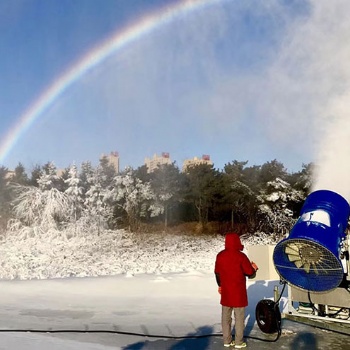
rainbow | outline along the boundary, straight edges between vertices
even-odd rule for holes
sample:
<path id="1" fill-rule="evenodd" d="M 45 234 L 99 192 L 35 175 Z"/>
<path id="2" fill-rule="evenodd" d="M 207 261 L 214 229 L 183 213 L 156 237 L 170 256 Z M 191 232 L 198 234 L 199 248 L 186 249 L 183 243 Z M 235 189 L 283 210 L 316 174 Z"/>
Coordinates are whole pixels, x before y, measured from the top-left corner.
<path id="1" fill-rule="evenodd" d="M 167 6 L 142 18 L 138 21 L 115 33 L 105 41 L 96 47 L 85 56 L 79 60 L 50 85 L 48 89 L 41 94 L 18 119 L 5 136 L 0 144 L 0 164 L 2 164 L 15 144 L 20 138 L 29 128 L 37 118 L 41 116 L 74 82 L 78 80 L 91 69 L 100 64 L 111 55 L 116 53 L 137 40 L 172 21 L 192 12 L 213 4 L 221 2 L 226 0 L 183 0 L 178 3 Z"/>

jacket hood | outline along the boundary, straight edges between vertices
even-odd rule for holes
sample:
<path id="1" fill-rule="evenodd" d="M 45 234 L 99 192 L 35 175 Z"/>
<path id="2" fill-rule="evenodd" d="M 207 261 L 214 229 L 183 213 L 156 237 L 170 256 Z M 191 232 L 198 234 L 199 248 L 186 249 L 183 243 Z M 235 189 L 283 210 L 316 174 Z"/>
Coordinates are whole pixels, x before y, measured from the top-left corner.
<path id="1" fill-rule="evenodd" d="M 241 242 L 239 235 L 235 233 L 227 233 L 225 237 L 225 249 L 230 250 L 236 250 L 241 251 L 245 248 L 244 247 Z"/>

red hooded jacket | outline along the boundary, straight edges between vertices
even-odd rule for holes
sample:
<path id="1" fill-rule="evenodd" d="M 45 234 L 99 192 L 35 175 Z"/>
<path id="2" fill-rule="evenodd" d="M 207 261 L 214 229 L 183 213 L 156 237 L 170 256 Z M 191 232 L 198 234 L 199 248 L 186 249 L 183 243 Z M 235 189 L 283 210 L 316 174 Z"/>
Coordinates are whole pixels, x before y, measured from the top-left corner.
<path id="1" fill-rule="evenodd" d="M 248 258 L 242 251 L 244 247 L 243 246 L 238 235 L 234 233 L 228 233 L 225 238 L 225 249 L 217 254 L 215 265 L 215 272 L 218 282 L 221 287 L 221 305 L 231 307 L 245 307 L 248 305 L 248 301 L 246 287 L 246 277 L 254 275 L 255 271 L 251 264 L 250 260 Z"/>

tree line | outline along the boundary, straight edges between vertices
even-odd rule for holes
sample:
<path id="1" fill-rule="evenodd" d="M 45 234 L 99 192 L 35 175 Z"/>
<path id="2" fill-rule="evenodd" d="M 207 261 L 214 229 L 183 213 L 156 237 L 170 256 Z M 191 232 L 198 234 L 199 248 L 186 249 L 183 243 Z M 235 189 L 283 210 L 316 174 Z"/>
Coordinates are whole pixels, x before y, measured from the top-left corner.
<path id="1" fill-rule="evenodd" d="M 81 163 L 80 169 L 74 164 L 65 169 L 59 177 L 53 161 L 42 166 L 36 165 L 29 175 L 20 162 L 9 178 L 7 167 L 0 167 L 0 213 L 2 230 L 30 228 L 63 230 L 68 227 L 78 227 L 95 228 L 98 233 L 102 229 L 128 228 L 132 231 L 138 231 L 143 224 L 160 224 L 165 228 L 183 223 L 196 222 L 203 233 L 211 223 L 220 223 L 228 229 L 243 227 L 245 232 L 261 231 L 278 235 L 282 235 L 291 228 L 312 185 L 313 164 L 303 164 L 300 171 L 290 174 L 281 162 L 273 160 L 260 165 L 248 166 L 248 161 L 234 160 L 226 164 L 222 170 L 215 169 L 213 165 L 205 164 L 190 166 L 185 172 L 181 172 L 175 162 L 171 164 L 161 165 L 154 171 L 149 173 L 145 165 L 135 168 L 128 168 L 118 174 L 105 156 L 95 168 L 90 162 Z"/>

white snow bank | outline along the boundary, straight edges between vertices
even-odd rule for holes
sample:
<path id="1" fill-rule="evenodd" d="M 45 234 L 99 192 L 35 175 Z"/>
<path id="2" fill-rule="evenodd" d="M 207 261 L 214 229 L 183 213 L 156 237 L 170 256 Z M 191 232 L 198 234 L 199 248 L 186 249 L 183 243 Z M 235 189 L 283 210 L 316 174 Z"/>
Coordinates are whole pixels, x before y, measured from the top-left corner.
<path id="1" fill-rule="evenodd" d="M 102 276 L 122 274 L 129 276 L 142 273 L 162 273 L 195 271 L 212 272 L 216 255 L 224 246 L 224 237 L 219 235 L 211 236 L 177 235 L 163 234 L 134 234 L 121 230 L 112 231 L 107 229 L 99 234 L 87 233 L 80 236 L 74 236 L 68 239 L 66 235 L 50 237 L 46 236 L 23 237 L 20 239 L 12 233 L 5 240 L 0 243 L 0 279 L 39 279 L 73 277 Z M 260 234 L 242 241 L 247 245 L 270 243 L 268 236 Z"/>

